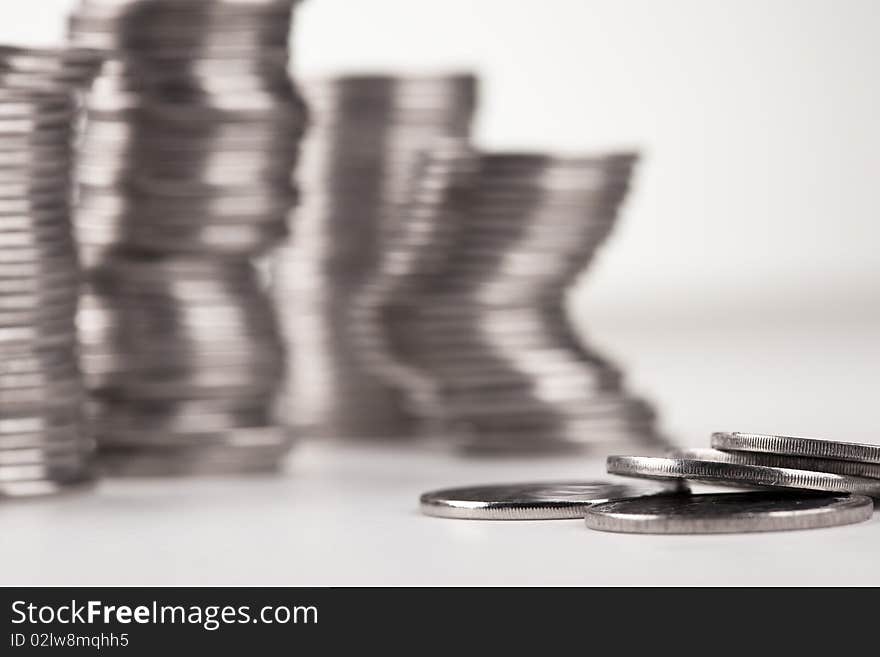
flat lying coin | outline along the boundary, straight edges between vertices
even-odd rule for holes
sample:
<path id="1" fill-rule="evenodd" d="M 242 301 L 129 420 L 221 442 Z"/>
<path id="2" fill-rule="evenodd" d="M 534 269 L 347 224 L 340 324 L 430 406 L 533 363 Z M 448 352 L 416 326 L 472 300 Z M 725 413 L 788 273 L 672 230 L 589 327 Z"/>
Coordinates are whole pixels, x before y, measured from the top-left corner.
<path id="1" fill-rule="evenodd" d="M 504 520 L 534 520 L 582 518 L 587 508 L 593 505 L 616 499 L 688 491 L 680 486 L 635 486 L 598 481 L 579 482 L 546 482 L 503 484 L 468 487 L 440 490 L 423 494 L 420 498 L 420 508 L 423 513 L 430 516 L 464 519 Z"/>
<path id="2" fill-rule="evenodd" d="M 607 469 L 610 474 L 651 479 L 683 479 L 744 488 L 756 487 L 789 488 L 838 493 L 849 493 L 880 497 L 880 480 L 852 476 L 785 468 L 729 463 L 699 459 L 625 456 L 608 456 Z"/>
<path id="3" fill-rule="evenodd" d="M 880 445 L 842 442 L 810 438 L 734 432 L 717 432 L 712 435 L 712 447 L 723 450 L 769 453 L 792 456 L 833 459 L 880 464 Z"/>
<path id="4" fill-rule="evenodd" d="M 843 475 L 850 475 L 875 479 L 880 479 L 880 464 L 873 464 L 839 460 L 791 456 L 753 452 L 722 451 L 706 448 L 688 448 L 669 451 L 666 455 L 675 458 L 688 458 L 741 464 L 788 468 L 792 469 L 814 471 Z"/>
<path id="5" fill-rule="evenodd" d="M 867 520 L 873 515 L 873 501 L 865 496 L 838 496 L 804 493 L 765 492 L 669 496 L 655 496 L 609 502 L 589 508 L 585 516 L 587 526 L 594 530 L 627 533 L 662 534 L 704 534 L 758 532 L 822 528 L 857 523 Z"/>

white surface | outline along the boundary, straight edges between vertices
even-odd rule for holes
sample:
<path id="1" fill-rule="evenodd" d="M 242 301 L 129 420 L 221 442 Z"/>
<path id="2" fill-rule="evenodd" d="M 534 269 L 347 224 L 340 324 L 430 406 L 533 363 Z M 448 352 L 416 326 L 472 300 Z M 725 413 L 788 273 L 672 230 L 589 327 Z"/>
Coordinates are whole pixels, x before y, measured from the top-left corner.
<path id="1" fill-rule="evenodd" d="M 416 510 L 417 495 L 426 490 L 460 484 L 602 476 L 602 459 L 463 460 L 441 452 L 415 448 L 345 447 L 312 444 L 295 452 L 287 474 L 273 479 L 112 481 L 91 495 L 0 505 L 0 584 L 60 584 L 440 585 L 463 584 L 731 584 L 880 584 L 880 515 L 861 525 L 810 531 L 752 535 L 655 537 L 593 533 L 579 521 L 507 522 L 449 520 L 423 517 Z M 625 349 L 637 384 L 663 402 L 670 430 L 682 444 L 707 445 L 710 430 L 780 431 L 879 442 L 880 423 L 875 396 L 880 386 L 880 323 L 754 323 L 707 329 L 658 328 L 651 335 L 641 330 L 594 331 L 619 352 Z"/>

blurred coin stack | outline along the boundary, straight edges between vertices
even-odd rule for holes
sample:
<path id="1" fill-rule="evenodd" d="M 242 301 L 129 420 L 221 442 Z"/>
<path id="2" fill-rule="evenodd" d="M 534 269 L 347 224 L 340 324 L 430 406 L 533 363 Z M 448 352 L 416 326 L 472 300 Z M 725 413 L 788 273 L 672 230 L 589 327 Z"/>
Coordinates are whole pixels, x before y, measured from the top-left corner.
<path id="1" fill-rule="evenodd" d="M 274 274 L 276 296 L 289 353 L 286 404 L 288 423 L 306 436 L 394 438 L 408 436 L 412 428 L 401 404 L 400 394 L 367 370 L 352 340 L 350 312 L 364 282 L 374 269 L 385 233 L 402 218 L 402 209 L 420 151 L 439 137 L 467 139 L 476 105 L 476 79 L 469 75 L 396 77 L 363 75 L 305 82 L 303 90 L 313 115 L 304 143 L 298 178 L 304 197 L 295 214 L 292 240 L 279 253 Z"/>
<path id="2" fill-rule="evenodd" d="M 581 158 L 526 154 L 480 153 L 455 142 L 437 145 L 424 161 L 408 203 L 406 218 L 389 237 L 380 267 L 359 300 L 356 326 L 361 352 L 373 357 L 371 369 L 407 392 L 415 413 L 445 433 L 451 433 L 464 448 L 476 451 L 547 451 L 629 445 L 660 445 L 651 406 L 625 390 L 621 371 L 581 339 L 572 328 L 565 309 L 566 294 L 610 232 L 626 194 L 636 157 L 628 153 Z"/>
<path id="3" fill-rule="evenodd" d="M 86 132 L 79 151 L 77 175 L 79 198 L 75 223 L 90 287 L 80 313 L 85 370 L 92 397 L 100 456 L 110 471 L 122 474 L 172 474 L 272 470 L 290 447 L 290 434 L 278 425 L 274 409 L 283 374 L 284 351 L 271 303 L 258 272 L 259 259 L 287 234 L 287 218 L 296 198 L 292 174 L 306 120 L 305 107 L 288 76 L 288 42 L 295 0 L 83 0 L 70 22 L 72 42 L 104 50 L 108 60 L 88 99 Z"/>
<path id="4" fill-rule="evenodd" d="M 80 107 L 78 90 L 88 86 L 101 61 L 89 52 L 0 47 L 0 495 L 37 495 L 61 491 L 92 479 L 93 445 L 86 430 L 83 413 L 84 387 L 78 361 L 75 318 L 78 294 L 79 270 L 70 221 L 71 173 L 74 140 Z"/>

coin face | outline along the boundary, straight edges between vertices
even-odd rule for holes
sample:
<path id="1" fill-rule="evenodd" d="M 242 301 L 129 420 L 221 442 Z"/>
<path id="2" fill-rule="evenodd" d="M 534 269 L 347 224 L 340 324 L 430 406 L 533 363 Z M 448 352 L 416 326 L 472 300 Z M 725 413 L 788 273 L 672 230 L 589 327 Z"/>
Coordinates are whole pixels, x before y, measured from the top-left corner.
<path id="1" fill-rule="evenodd" d="M 653 534 L 705 534 L 759 532 L 822 528 L 857 523 L 867 520 L 873 515 L 873 500 L 864 496 L 843 496 L 798 492 L 750 492 L 738 493 L 695 495 L 655 496 L 613 501 L 588 508 L 585 515 L 586 525 L 592 529 L 611 532 Z"/>
<path id="2" fill-rule="evenodd" d="M 527 483 L 501 484 L 440 490 L 423 494 L 420 499 L 420 507 L 423 513 L 430 516 L 464 519 L 505 520 L 534 520 L 582 518 L 586 509 L 593 505 L 615 499 L 660 494 L 683 490 L 677 486 L 636 486 L 598 481 L 560 481 Z"/>
<path id="3" fill-rule="evenodd" d="M 717 432 L 712 435 L 712 447 L 723 450 L 766 453 L 802 457 L 833 459 L 866 463 L 880 464 L 880 445 L 842 442 L 821 439 L 764 434 L 733 432 Z"/>
<path id="4" fill-rule="evenodd" d="M 821 472 L 775 467 L 752 465 L 688 458 L 621 456 L 608 456 L 607 469 L 610 474 L 660 480 L 683 479 L 744 488 L 783 488 L 830 492 L 859 494 L 880 498 L 880 480 Z"/>

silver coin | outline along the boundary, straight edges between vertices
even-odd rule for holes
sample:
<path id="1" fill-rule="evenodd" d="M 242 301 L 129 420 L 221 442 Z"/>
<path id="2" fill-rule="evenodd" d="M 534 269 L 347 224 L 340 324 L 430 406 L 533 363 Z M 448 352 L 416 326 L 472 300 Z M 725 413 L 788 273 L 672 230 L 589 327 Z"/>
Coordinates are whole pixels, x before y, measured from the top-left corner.
<path id="1" fill-rule="evenodd" d="M 71 445 L 76 445 L 85 449 L 91 450 L 91 439 L 84 436 L 82 419 L 74 422 L 68 419 L 58 421 L 70 422 L 70 424 L 61 424 L 36 430 L 19 432 L 0 432 L 0 452 L 8 450 L 28 450 L 33 449 L 50 450 L 58 447 L 65 449 Z M 35 429 L 32 423 L 29 428 Z M 25 426 L 23 422 L 19 426 Z"/>
<path id="2" fill-rule="evenodd" d="M 26 389 L 11 391 L 0 389 L 0 404 L 6 412 L 21 412 L 31 409 L 62 408 L 81 403 L 84 399 L 84 390 L 81 378 L 77 376 L 76 380 L 57 384 L 51 387 Z"/>
<path id="3" fill-rule="evenodd" d="M 19 265 L 37 262 L 45 258 L 52 258 L 61 256 L 68 257 L 72 254 L 72 250 L 73 246 L 69 240 L 60 240 L 56 242 L 47 244 L 37 244 L 21 247 L 0 247 L 0 265 Z"/>
<path id="4" fill-rule="evenodd" d="M 870 519 L 875 508 L 870 498 L 858 495 L 837 496 L 817 494 L 772 492 L 737 493 L 696 495 L 659 496 L 613 501 L 588 508 L 585 517 L 587 526 L 595 530 L 614 532 L 652 534 L 704 534 L 778 531 L 825 528 L 857 523 Z"/>
<path id="5" fill-rule="evenodd" d="M 820 439 L 736 432 L 730 433 L 719 432 L 712 435 L 712 447 L 722 450 L 765 453 L 799 457 L 830 459 L 876 464 L 880 464 L 880 445 L 841 442 Z"/>
<path id="6" fill-rule="evenodd" d="M 67 365 L 61 365 L 47 366 L 27 372 L 0 372 L 0 400 L 5 399 L 7 394 L 11 391 L 15 394 L 38 388 L 45 388 L 57 390 L 59 386 L 66 386 L 69 381 L 79 379 L 79 370 L 74 361 Z"/>
<path id="7" fill-rule="evenodd" d="M 721 461 L 746 465 L 759 465 L 811 471 L 825 472 L 835 474 L 880 479 L 880 464 L 862 463 L 862 462 L 779 455 L 756 452 L 739 452 L 733 451 L 727 452 L 705 448 L 675 449 L 667 455 L 677 458 L 692 458 Z"/>
<path id="8" fill-rule="evenodd" d="M 20 448 L 10 449 L 0 449 L 0 469 L 11 467 L 28 466 L 59 467 L 76 467 L 91 459 L 92 444 L 81 440 L 79 441 L 58 442 L 39 447 Z"/>
<path id="9" fill-rule="evenodd" d="M 72 368 L 76 362 L 76 355 L 68 350 L 49 350 L 45 351 L 25 351 L 16 355 L 12 355 L 0 362 L 0 376 L 14 375 L 22 373 L 28 373 L 40 371 L 45 371 L 56 368 Z"/>
<path id="10" fill-rule="evenodd" d="M 75 311 L 75 306 L 72 302 L 65 304 L 51 304 L 41 308 L 33 310 L 5 311 L 0 310 L 0 327 L 6 328 L 13 327 L 21 327 L 36 323 L 51 322 L 59 320 L 72 315 Z"/>
<path id="11" fill-rule="evenodd" d="M 747 465 L 695 459 L 626 456 L 609 456 L 607 460 L 608 473 L 624 476 L 663 480 L 672 479 L 681 479 L 746 488 L 755 487 L 788 488 L 837 493 L 848 493 L 880 497 L 880 480 L 828 473 L 766 466 Z"/>
<path id="12" fill-rule="evenodd" d="M 592 506 L 621 498 L 648 496 L 687 490 L 676 485 L 668 486 L 635 486 L 598 481 L 562 481 L 552 482 L 501 484 L 446 489 L 425 493 L 420 498 L 420 509 L 426 515 L 451 518 L 493 520 L 535 520 L 583 518 L 586 510 Z"/>
<path id="13" fill-rule="evenodd" d="M 42 259 L 29 262 L 17 262 L 8 263 L 0 262 L 0 281 L 18 280 L 31 278 L 41 281 L 48 281 L 60 272 L 66 272 L 69 278 L 78 278 L 78 263 L 75 254 L 69 253 L 56 256 L 50 255 Z"/>
<path id="14" fill-rule="evenodd" d="M 248 257 L 267 252 L 289 233 L 283 216 L 277 216 L 272 222 L 236 225 L 210 224 L 206 221 L 200 223 L 180 226 L 163 226 L 161 222 L 138 222 L 134 216 L 126 225 L 97 226 L 93 221 L 80 221 L 77 228 L 83 242 L 93 244 L 113 244 L 124 243 L 130 247 L 155 252 L 161 251 L 178 254 L 195 253 L 208 251 L 220 255 L 240 255 Z"/>

